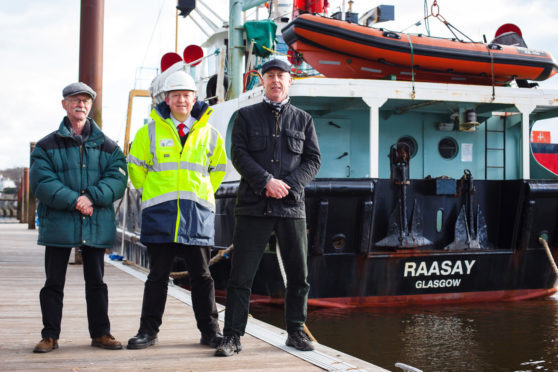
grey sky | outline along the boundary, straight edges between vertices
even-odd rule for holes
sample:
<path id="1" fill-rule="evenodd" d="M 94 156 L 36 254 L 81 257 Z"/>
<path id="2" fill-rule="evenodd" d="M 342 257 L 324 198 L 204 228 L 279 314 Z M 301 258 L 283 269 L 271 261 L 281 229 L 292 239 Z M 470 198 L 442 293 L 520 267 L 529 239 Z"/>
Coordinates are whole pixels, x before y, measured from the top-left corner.
<path id="1" fill-rule="evenodd" d="M 61 89 L 78 78 L 80 0 L 22 0 L 5 4 L 0 9 L 0 80 L 4 89 L 0 90 L 1 113 L 0 118 L 2 133 L 0 137 L 0 169 L 29 165 L 29 144 L 56 129 L 64 115 L 61 105 Z M 122 144 L 126 117 L 128 93 L 134 87 L 136 72 L 140 66 L 157 67 L 163 53 L 174 50 L 174 8 L 177 0 L 106 0 L 105 6 L 103 101 L 103 128 L 108 135 Z M 522 30 L 525 41 L 530 48 L 546 50 L 558 59 L 558 3 L 554 0 L 472 0 L 466 1 L 438 0 L 440 12 L 447 20 L 475 40 L 481 41 L 483 33 L 490 41 L 499 25 L 510 22 L 517 24 Z M 377 1 L 355 0 L 355 10 L 362 11 L 381 3 L 395 5 L 395 21 L 382 24 L 383 27 L 399 31 L 423 18 L 424 0 Z M 179 50 L 190 44 L 203 42 L 204 36 L 190 20 L 180 20 Z M 228 0 L 204 0 L 225 18 L 228 11 Z M 450 36 L 439 21 L 430 20 L 431 30 L 434 35 Z M 554 77 L 540 85 L 545 88 L 558 89 L 558 78 Z M 424 26 L 406 30 L 412 33 L 425 32 Z M 331 11 L 336 9 L 341 1 L 331 0 Z"/>

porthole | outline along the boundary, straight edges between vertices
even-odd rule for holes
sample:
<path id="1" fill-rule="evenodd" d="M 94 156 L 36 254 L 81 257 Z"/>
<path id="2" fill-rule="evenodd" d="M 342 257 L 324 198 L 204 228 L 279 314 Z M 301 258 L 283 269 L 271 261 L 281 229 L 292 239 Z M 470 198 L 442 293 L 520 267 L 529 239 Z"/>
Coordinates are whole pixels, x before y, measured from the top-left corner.
<path id="1" fill-rule="evenodd" d="M 458 145 L 456 140 L 450 137 L 446 137 L 446 138 L 441 139 L 438 144 L 438 150 L 443 159 L 452 159 L 456 157 L 458 152 Z"/>
<path id="2" fill-rule="evenodd" d="M 341 234 L 337 234 L 332 237 L 332 244 L 333 248 L 337 251 L 343 250 L 345 247 L 346 241 L 346 237 L 344 234 L 340 233 Z"/>
<path id="3" fill-rule="evenodd" d="M 410 157 L 413 158 L 417 153 L 418 149 L 418 145 L 416 141 L 413 137 L 409 136 L 404 136 L 398 139 L 398 143 L 404 143 L 409 147 Z"/>

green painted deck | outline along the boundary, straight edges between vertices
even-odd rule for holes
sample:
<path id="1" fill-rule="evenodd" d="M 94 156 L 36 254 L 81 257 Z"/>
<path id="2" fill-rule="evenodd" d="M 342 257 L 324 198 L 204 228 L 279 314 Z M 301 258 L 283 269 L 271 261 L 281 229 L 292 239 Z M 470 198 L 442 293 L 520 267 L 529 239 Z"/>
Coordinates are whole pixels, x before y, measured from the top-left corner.
<path id="1" fill-rule="evenodd" d="M 0 223 L 0 333 L 2 342 L 0 348 L 0 371 L 30 371 L 41 370 L 64 371 L 238 371 L 317 371 L 321 370 L 350 371 L 384 371 L 379 367 L 318 344 L 315 352 L 286 352 L 289 348 L 279 345 L 278 341 L 283 344 L 286 337 L 284 331 L 256 320 L 250 320 L 248 331 L 269 341 L 267 342 L 248 334 L 242 338 L 243 352 L 228 358 L 218 358 L 213 356 L 214 349 L 199 344 L 199 333 L 196 327 L 192 308 L 169 294 L 162 326 L 159 335 L 159 344 L 144 350 L 107 350 L 91 347 L 87 324 L 82 267 L 71 263 L 67 274 L 61 335 L 58 349 L 46 354 L 32 354 L 33 347 L 40 339 L 42 325 L 39 301 L 39 292 L 44 282 L 44 249 L 36 244 L 37 230 L 27 230 L 27 224 L 11 223 Z M 132 275 L 107 262 L 105 266 L 105 278 L 109 291 L 109 315 L 113 335 L 124 344 L 135 334 L 139 325 L 143 290 L 142 273 Z M 174 286 L 169 293 L 178 293 L 178 297 L 189 298 L 189 292 Z M 318 360 L 319 367 L 296 356 Z"/>

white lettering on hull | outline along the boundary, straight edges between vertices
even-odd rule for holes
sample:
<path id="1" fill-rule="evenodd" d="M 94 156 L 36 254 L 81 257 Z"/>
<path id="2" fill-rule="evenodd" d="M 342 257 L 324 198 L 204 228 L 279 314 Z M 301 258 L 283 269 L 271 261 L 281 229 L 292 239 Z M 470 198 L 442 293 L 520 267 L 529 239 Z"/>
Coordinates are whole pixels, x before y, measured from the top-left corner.
<path id="1" fill-rule="evenodd" d="M 417 289 L 438 288 L 457 287 L 460 285 L 461 279 L 442 279 L 440 280 L 419 280 L 415 282 L 415 286 Z"/>
<path id="2" fill-rule="evenodd" d="M 405 263 L 403 270 L 403 277 L 418 278 L 424 277 L 424 280 L 417 280 L 414 286 L 418 289 L 441 288 L 459 287 L 461 283 L 462 278 L 428 279 L 429 277 L 442 276 L 465 276 L 470 275 L 477 260 L 457 260 L 453 261 L 449 260 L 444 260 L 442 261 L 433 261 L 429 263 L 424 261 L 417 262 L 411 261 Z"/>
<path id="3" fill-rule="evenodd" d="M 405 263 L 403 273 L 405 277 L 435 276 L 446 275 L 470 275 L 473 267 L 477 260 L 459 260 L 455 261 L 445 260 L 440 263 L 436 261 L 429 263 L 422 261 L 419 263 L 411 261 Z"/>

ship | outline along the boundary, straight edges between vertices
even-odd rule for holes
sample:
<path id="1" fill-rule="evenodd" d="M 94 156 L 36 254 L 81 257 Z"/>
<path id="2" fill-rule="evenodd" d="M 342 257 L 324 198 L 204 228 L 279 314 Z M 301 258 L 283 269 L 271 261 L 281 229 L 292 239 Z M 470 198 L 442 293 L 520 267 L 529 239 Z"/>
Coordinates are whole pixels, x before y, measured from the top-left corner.
<path id="1" fill-rule="evenodd" d="M 492 301 L 515 301 L 550 296 L 557 292 L 557 271 L 555 261 L 558 249 L 558 175 L 540 164 L 531 149 L 530 127 L 538 120 L 558 117 L 558 91 L 520 86 L 512 81 L 504 85 L 467 84 L 452 82 L 343 77 L 335 78 L 319 75 L 320 68 L 312 58 L 288 48 L 289 32 L 304 14 L 304 1 L 296 1 L 292 17 L 270 17 L 276 21 L 259 21 L 266 29 L 276 30 L 269 24 L 276 23 L 278 44 L 264 49 L 283 50 L 293 64 L 293 73 L 305 76 L 294 79 L 290 92 L 291 103 L 312 114 L 322 155 L 322 166 L 316 177 L 306 188 L 308 255 L 309 305 L 333 307 L 404 306 Z M 210 122 L 221 132 L 230 153 L 231 130 L 238 109 L 262 101 L 263 90 L 255 77 L 258 64 L 275 56 L 253 57 L 254 42 L 246 42 L 248 64 L 234 59 L 234 37 L 222 30 L 203 45 L 222 63 L 211 63 L 215 68 L 208 79 L 200 79 L 199 99 L 205 99 L 214 109 Z M 225 291 L 230 268 L 235 200 L 240 176 L 229 163 L 225 180 L 216 192 L 216 231 L 212 272 L 217 289 Z M 129 188 L 119 205 L 117 238 L 114 251 L 137 265 L 148 267 L 149 263 L 145 248 L 138 239 L 141 226 L 141 200 L 139 191 Z M 285 291 L 275 239 L 271 237 L 253 284 L 253 301 L 280 302 Z M 166 57 L 162 72 L 152 86 L 151 95 L 155 96 L 165 73 L 178 69 L 188 69 L 201 59 Z M 228 69 L 225 75 L 222 44 L 227 38 L 231 40 Z M 313 2 L 313 10 L 321 14 L 325 4 L 321 0 L 322 9 Z M 230 32 L 238 32 L 231 15 Z M 184 267 L 177 259 L 175 271 L 180 272 Z M 225 99 L 225 87 L 233 98 Z M 305 65 L 317 73 L 308 74 Z M 247 66 L 244 73 L 236 66 Z"/>

